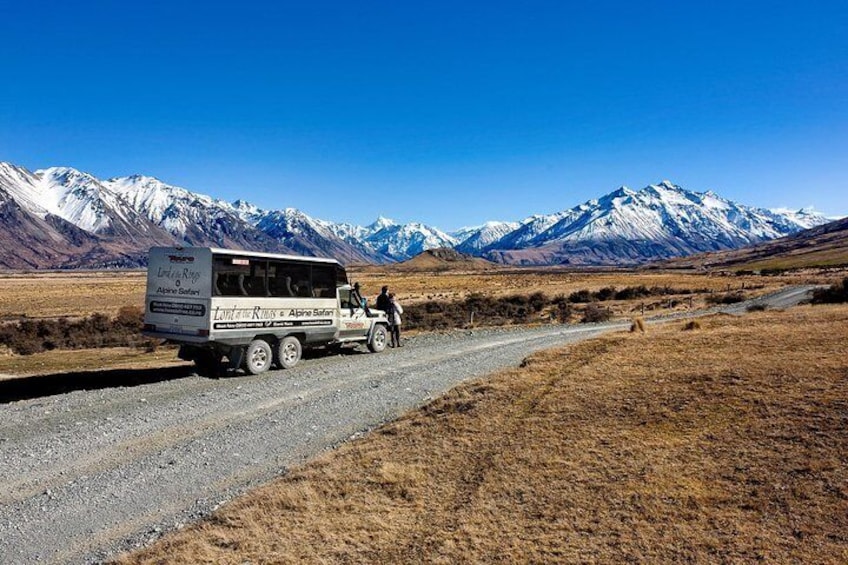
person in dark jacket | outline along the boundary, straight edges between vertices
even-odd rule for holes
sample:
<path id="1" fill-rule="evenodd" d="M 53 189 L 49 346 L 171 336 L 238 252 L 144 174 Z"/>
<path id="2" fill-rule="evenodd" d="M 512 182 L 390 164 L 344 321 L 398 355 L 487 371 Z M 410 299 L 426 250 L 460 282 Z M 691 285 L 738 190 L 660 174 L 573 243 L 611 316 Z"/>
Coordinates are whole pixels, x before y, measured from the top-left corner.
<path id="1" fill-rule="evenodd" d="M 388 286 L 383 286 L 381 290 L 381 294 L 377 296 L 376 303 L 376 308 L 385 312 L 387 312 L 389 307 L 389 303 Z"/>

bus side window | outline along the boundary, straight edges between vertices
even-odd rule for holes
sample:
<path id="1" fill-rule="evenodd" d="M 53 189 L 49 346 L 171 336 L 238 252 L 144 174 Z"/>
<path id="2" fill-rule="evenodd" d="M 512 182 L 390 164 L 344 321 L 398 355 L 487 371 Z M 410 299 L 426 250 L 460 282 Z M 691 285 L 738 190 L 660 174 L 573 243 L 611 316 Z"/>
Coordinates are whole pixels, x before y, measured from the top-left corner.
<path id="1" fill-rule="evenodd" d="M 297 288 L 293 281 L 292 276 L 291 269 L 287 267 L 286 263 L 281 262 L 271 261 L 268 268 L 269 275 L 268 282 L 268 295 L 275 297 L 292 297 L 297 295 Z"/>
<path id="2" fill-rule="evenodd" d="M 263 297 L 269 295 L 266 288 L 266 262 L 263 260 L 250 260 L 250 271 L 249 275 L 245 275 L 244 287 L 247 295 L 257 297 Z"/>
<path id="3" fill-rule="evenodd" d="M 336 277 L 335 268 L 331 265 L 316 265 L 312 267 L 313 297 L 328 298 L 335 298 Z"/>
<path id="4" fill-rule="evenodd" d="M 308 280 L 302 280 L 297 283 L 297 296 L 302 297 L 311 297 L 312 293 L 310 289 L 310 284 Z"/>
<path id="5" fill-rule="evenodd" d="M 335 269 L 336 283 L 336 287 L 348 284 L 348 280 L 346 272 L 344 268 L 337 265 L 333 268 Z"/>
<path id="6" fill-rule="evenodd" d="M 218 296 L 222 295 L 220 278 L 221 276 L 219 272 L 215 272 L 213 276 L 213 286 L 212 284 L 213 295 Z"/>

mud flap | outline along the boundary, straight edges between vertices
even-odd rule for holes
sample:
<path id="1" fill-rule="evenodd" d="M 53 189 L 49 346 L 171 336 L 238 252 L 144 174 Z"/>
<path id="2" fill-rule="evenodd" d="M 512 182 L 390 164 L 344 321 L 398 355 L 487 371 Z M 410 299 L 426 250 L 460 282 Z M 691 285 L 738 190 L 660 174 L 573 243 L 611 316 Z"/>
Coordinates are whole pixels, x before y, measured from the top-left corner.
<path id="1" fill-rule="evenodd" d="M 240 368 L 244 360 L 246 347 L 234 346 L 230 350 L 227 356 L 229 360 L 229 369 L 236 370 Z"/>

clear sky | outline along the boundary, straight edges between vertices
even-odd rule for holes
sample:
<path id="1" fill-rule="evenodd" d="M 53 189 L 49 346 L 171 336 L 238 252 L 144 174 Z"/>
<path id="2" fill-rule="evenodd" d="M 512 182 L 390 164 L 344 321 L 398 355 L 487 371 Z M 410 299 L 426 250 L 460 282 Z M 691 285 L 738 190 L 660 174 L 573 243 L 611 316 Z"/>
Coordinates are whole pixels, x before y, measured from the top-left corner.
<path id="1" fill-rule="evenodd" d="M 223 199 L 245 198 L 264 208 L 296 207 L 317 218 L 367 224 L 379 214 L 404 222 L 417 220 L 447 230 L 491 220 L 517 220 L 532 214 L 560 211 L 625 185 L 635 189 L 667 179 L 694 191 L 710 190 L 748 205 L 796 208 L 811 205 L 830 215 L 848 215 L 848 3 L 844 1 L 533 1 L 237 1 L 130 0 L 86 1 L 0 0 L 0 159 L 33 169 L 66 164 L 104 178 L 140 173 Z"/>

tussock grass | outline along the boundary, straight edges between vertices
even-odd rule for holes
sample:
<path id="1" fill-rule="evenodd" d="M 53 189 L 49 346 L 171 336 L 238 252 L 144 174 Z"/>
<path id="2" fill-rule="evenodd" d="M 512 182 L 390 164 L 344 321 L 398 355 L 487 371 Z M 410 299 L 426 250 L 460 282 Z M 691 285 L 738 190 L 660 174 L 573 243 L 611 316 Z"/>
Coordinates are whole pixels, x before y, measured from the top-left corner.
<path id="1" fill-rule="evenodd" d="M 645 333 L 645 323 L 644 319 L 640 317 L 634 318 L 630 328 L 630 332 L 633 333 L 638 332 Z"/>
<path id="2" fill-rule="evenodd" d="M 686 323 L 683 328 L 684 331 L 690 331 L 699 330 L 701 329 L 701 325 L 699 321 L 697 320 L 691 320 L 687 322 Z"/>
<path id="3" fill-rule="evenodd" d="M 626 332 L 529 357 L 523 366 L 462 387 L 361 439 L 348 444 L 221 508 L 211 519 L 166 537 L 151 548 L 121 559 L 121 563 L 212 562 L 216 563 L 623 562 L 846 562 L 848 555 L 848 434 L 845 424 L 848 393 L 848 306 L 826 306 L 705 319 L 698 333 L 682 332 L 672 324 L 654 329 L 649 340 Z"/>

